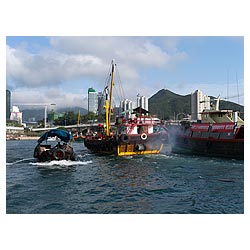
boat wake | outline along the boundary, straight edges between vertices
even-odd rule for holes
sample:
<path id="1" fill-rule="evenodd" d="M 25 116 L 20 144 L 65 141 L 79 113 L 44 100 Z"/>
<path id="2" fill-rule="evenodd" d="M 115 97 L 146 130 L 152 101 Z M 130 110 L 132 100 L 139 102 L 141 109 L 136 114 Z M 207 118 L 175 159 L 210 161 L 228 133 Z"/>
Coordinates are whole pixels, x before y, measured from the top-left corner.
<path id="1" fill-rule="evenodd" d="M 56 160 L 52 160 L 54 161 L 46 162 L 30 162 L 29 164 L 38 166 L 43 167 L 41 166 L 51 167 L 55 166 L 64 167 L 80 165 L 85 165 L 90 164 L 93 162 L 91 161 L 76 161 L 62 160 L 58 161 Z"/>
<path id="2" fill-rule="evenodd" d="M 7 161 L 6 165 L 13 165 L 24 162 L 32 160 L 34 160 L 34 158 L 27 158 L 19 160 L 9 163 Z"/>
<path id="3" fill-rule="evenodd" d="M 169 159 L 173 158 L 173 155 L 172 154 L 168 154 L 160 153 L 158 154 L 146 155 L 143 157 L 148 158 L 155 159 L 153 158 L 158 159 L 162 159 L 160 158 L 165 159 Z"/>

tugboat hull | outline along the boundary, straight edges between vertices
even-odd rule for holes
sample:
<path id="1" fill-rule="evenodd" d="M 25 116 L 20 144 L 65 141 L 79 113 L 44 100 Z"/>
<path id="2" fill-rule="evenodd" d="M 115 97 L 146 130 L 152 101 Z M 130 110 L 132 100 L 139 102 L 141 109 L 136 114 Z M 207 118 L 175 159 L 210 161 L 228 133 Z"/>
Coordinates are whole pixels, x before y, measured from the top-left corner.
<path id="1" fill-rule="evenodd" d="M 213 127 L 218 126 L 218 124 L 211 125 L 210 129 L 202 132 L 202 125 L 204 129 L 208 125 L 204 124 L 196 124 L 197 128 L 196 129 L 188 128 L 181 126 L 173 128 L 169 127 L 170 135 L 170 139 L 172 147 L 172 153 L 178 153 L 200 155 L 216 157 L 223 157 L 237 159 L 244 159 L 244 126 L 238 127 L 234 126 L 229 130 L 222 129 L 222 130 L 213 131 Z M 223 123 L 219 126 L 233 125 L 230 123 Z"/>
<path id="2" fill-rule="evenodd" d="M 125 141 L 120 141 L 117 147 L 117 155 L 120 156 L 140 155 L 151 154 L 159 154 L 163 147 L 163 144 L 160 139 L 160 135 L 158 134 L 153 134 L 145 136 L 141 135 L 133 135 L 127 136 L 127 140 Z"/>
<path id="3" fill-rule="evenodd" d="M 103 154 L 115 154 L 119 156 L 129 156 L 133 155 L 152 154 L 159 154 L 163 147 L 163 143 L 161 142 L 159 134 L 153 134 L 146 137 L 139 135 L 129 135 L 123 134 L 118 137 L 103 138 L 95 139 L 91 138 L 91 139 L 86 138 L 84 143 L 87 148 L 94 153 Z"/>
<path id="4" fill-rule="evenodd" d="M 176 139 L 175 143 L 172 148 L 172 152 L 175 153 L 191 154 L 216 157 L 221 157 L 239 159 L 244 159 L 244 141 L 243 139 L 235 140 L 218 140 L 212 139 L 208 140 L 208 139 L 204 140 L 196 138 L 195 138 L 180 137 Z"/>

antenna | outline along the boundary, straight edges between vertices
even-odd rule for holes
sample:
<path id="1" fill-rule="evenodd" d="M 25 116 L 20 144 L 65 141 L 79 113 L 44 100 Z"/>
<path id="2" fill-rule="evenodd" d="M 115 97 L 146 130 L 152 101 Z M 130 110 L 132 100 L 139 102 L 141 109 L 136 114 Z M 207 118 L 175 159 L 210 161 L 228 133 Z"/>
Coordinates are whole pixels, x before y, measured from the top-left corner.
<path id="1" fill-rule="evenodd" d="M 237 87 L 237 91 L 238 101 L 238 105 L 239 103 L 239 89 L 238 84 L 237 71 L 236 72 L 236 77 Z"/>
<path id="2" fill-rule="evenodd" d="M 229 70 L 227 69 L 227 102 L 229 100 Z M 229 105 L 228 102 L 227 103 L 227 107 Z"/>
<path id="3" fill-rule="evenodd" d="M 229 92 L 229 70 L 227 70 L 227 98 L 228 100 Z"/>

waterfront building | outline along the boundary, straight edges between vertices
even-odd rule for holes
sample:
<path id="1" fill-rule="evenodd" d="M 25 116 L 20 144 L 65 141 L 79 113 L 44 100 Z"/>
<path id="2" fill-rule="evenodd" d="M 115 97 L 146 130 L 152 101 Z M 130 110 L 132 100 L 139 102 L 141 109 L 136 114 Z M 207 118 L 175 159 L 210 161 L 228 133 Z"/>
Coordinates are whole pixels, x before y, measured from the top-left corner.
<path id="1" fill-rule="evenodd" d="M 203 95 L 202 91 L 201 90 L 197 90 L 191 93 L 191 120 L 201 120 L 201 112 L 203 112 L 205 110 L 210 110 L 210 97 L 206 95 Z"/>
<path id="2" fill-rule="evenodd" d="M 98 110 L 98 95 L 96 91 L 92 87 L 88 89 L 88 113 L 92 112 L 96 114 Z"/>
<path id="3" fill-rule="evenodd" d="M 16 121 L 20 124 L 22 124 L 22 112 L 20 112 L 18 106 L 14 106 L 13 105 L 12 110 L 10 117 L 10 120 L 15 121 Z"/>
<path id="4" fill-rule="evenodd" d="M 148 98 L 144 96 L 140 96 L 138 93 L 137 98 L 137 107 L 140 107 L 148 111 Z"/>
<path id="5" fill-rule="evenodd" d="M 10 119 L 11 111 L 11 92 L 8 90 L 6 90 L 6 119 L 8 120 Z"/>

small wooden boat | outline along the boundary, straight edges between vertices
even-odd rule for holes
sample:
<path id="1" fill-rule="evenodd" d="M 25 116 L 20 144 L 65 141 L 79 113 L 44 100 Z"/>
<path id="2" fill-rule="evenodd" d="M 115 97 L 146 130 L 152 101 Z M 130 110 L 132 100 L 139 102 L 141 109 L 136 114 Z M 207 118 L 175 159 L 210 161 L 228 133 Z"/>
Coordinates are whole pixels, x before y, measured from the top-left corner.
<path id="1" fill-rule="evenodd" d="M 62 130 L 57 129 L 53 129 L 43 134 L 38 140 L 38 145 L 35 147 L 34 152 L 34 157 L 35 159 L 36 157 L 39 162 L 43 162 L 55 160 L 70 160 L 74 161 L 75 159 L 75 154 L 73 149 L 68 143 L 72 140 L 72 136 L 69 132 Z M 56 145 L 49 144 L 47 140 L 49 138 L 55 138 L 53 137 L 57 137 L 59 141 L 58 140 Z M 44 144 L 40 144 L 45 141 L 46 143 Z M 62 142 L 63 144 L 60 143 Z"/>

